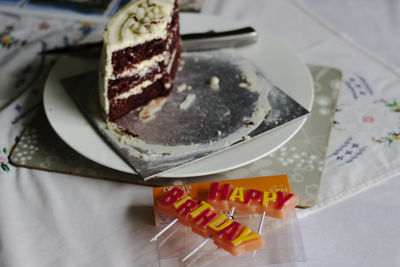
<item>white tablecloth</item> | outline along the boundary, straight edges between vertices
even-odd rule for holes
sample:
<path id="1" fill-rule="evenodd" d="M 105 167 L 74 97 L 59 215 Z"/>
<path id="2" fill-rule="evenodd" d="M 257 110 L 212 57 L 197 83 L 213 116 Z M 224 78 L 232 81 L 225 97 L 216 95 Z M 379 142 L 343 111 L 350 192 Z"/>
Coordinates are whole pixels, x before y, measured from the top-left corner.
<path id="1" fill-rule="evenodd" d="M 313 215 L 300 220 L 306 251 L 309 258 L 308 266 L 400 266 L 400 260 L 400 230 L 395 226 L 400 219 L 399 191 L 400 185 L 400 176 L 396 175 L 395 177 L 379 185 L 338 203 Z M 399 51 L 400 39 L 400 1 L 375 1 L 353 0 L 347 1 L 330 1 L 304 0 L 314 11 L 339 30 L 386 62 L 393 64 L 396 68 L 400 68 L 400 55 Z"/>
<path id="2" fill-rule="evenodd" d="M 7 165 L 3 155 L 2 161 L 8 170 L 0 170 L 0 266 L 156 266 L 155 245 L 147 242 L 152 235 L 153 218 L 151 188 L 84 178 L 14 167 Z M 400 176 L 398 176 L 301 219 L 300 223 L 309 266 L 400 266 L 400 229 L 396 226 L 400 218 L 400 197 L 396 189 L 400 187 Z M 303 0 L 312 8 L 349 36 L 381 57 L 375 60 L 382 63 L 390 73 L 398 69 L 382 61 L 388 61 L 400 67 L 399 55 L 397 49 L 399 42 L 399 5 L 392 1 L 367 1 L 357 0 L 324 2 L 315 0 Z M 287 1 L 262 0 L 256 1 L 218 1 L 206 1 L 203 12 L 244 21 L 277 35 L 302 56 L 305 62 L 328 64 L 354 71 L 352 65 L 340 66 L 340 59 L 327 59 L 309 48 L 309 37 L 287 27 L 292 18 L 286 13 L 287 7 L 297 8 Z M 0 143 L 6 150 L 29 117 L 17 117 L 18 104 L 38 99 L 33 91 L 14 100 L 9 98 L 10 104 L 0 111 L 1 132 Z M 50 21 L 54 45 L 79 38 L 77 34 L 85 31 L 81 24 L 73 25 L 66 32 L 61 23 Z M 45 75 L 48 65 L 44 64 L 44 71 L 37 75 Z M 16 122 L 7 118 L 19 118 Z M 322 192 L 326 197 L 334 196 Z M 7 77 L 1 77 L 4 84 Z M 44 39 L 49 33 L 43 32 Z M 43 84 L 37 84 L 38 89 Z"/>

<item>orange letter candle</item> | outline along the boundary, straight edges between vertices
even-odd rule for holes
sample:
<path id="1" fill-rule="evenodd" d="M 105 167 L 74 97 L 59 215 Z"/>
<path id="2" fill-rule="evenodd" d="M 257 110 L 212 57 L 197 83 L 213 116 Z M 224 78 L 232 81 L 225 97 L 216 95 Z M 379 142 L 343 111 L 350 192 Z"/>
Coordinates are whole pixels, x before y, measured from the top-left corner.
<path id="1" fill-rule="evenodd" d="M 180 188 L 174 188 L 170 191 L 158 201 L 158 205 L 159 211 L 167 215 L 174 215 L 179 218 L 180 222 L 187 226 L 191 226 L 194 232 L 204 237 L 211 236 L 217 246 L 227 251 L 236 257 L 248 251 L 258 249 L 264 246 L 264 239 L 259 235 L 249 228 L 231 219 L 229 219 L 223 214 L 216 212 L 213 206 L 205 202 L 198 204 Z M 230 186 L 224 187 L 220 191 L 222 201 L 228 198 Z M 243 192 L 239 193 L 239 195 L 243 195 Z"/>
<path id="2" fill-rule="evenodd" d="M 267 216 L 278 218 L 284 218 L 289 211 L 296 207 L 299 201 L 298 196 L 290 193 L 285 193 L 280 191 L 276 193 L 274 192 L 261 191 L 254 189 L 245 189 L 240 187 L 234 188 L 233 185 L 227 184 L 223 184 L 215 182 L 211 184 L 208 198 L 208 202 L 212 202 L 214 207 L 220 210 L 227 210 L 235 207 L 236 211 L 243 212 L 243 213 L 252 214 L 257 213 L 261 215 L 264 211 Z M 225 199 L 221 197 L 226 195 L 221 193 L 223 188 L 230 188 L 225 191 L 231 194 Z M 219 194 L 221 194 L 220 198 L 215 197 Z"/>

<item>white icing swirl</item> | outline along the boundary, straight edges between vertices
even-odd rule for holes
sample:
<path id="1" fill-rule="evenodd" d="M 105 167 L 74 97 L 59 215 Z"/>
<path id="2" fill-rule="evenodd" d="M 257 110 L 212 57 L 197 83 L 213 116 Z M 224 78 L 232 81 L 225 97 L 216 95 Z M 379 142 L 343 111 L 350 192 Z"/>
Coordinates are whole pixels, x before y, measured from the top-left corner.
<path id="1" fill-rule="evenodd" d="M 122 9 L 113 16 L 106 26 L 103 38 L 105 43 L 107 43 L 112 52 L 126 47 L 136 45 L 154 39 L 165 39 L 167 36 L 167 26 L 171 19 L 171 14 L 173 10 L 174 1 L 170 0 L 136 0 L 129 3 Z"/>

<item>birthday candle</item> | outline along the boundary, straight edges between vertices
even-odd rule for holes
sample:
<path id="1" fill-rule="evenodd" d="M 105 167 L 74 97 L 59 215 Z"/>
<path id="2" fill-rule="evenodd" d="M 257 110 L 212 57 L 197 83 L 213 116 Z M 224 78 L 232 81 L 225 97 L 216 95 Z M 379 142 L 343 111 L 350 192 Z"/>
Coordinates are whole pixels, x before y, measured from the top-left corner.
<path id="1" fill-rule="evenodd" d="M 296 206 L 299 200 L 297 195 L 291 194 L 292 193 L 262 191 L 254 189 L 247 189 L 240 187 L 233 187 L 233 185 L 215 182 L 210 185 L 210 188 L 207 202 L 213 205 L 217 209 L 222 210 L 226 210 L 230 208 L 235 207 L 237 211 L 248 214 L 256 214 L 254 213 L 262 214 L 264 213 L 268 216 L 278 218 L 284 218 L 286 214 Z"/>
<path id="2" fill-rule="evenodd" d="M 174 188 L 159 200 L 158 204 L 161 212 L 167 215 L 173 215 L 177 217 L 180 222 L 187 226 L 191 226 L 194 232 L 204 237 L 209 237 L 211 236 L 217 246 L 222 248 L 229 252 L 235 256 L 239 256 L 247 251 L 261 248 L 264 244 L 264 239 L 251 229 L 231 219 L 229 219 L 223 214 L 215 211 L 213 206 L 206 202 L 202 202 L 198 204 L 180 188 Z"/>
<path id="3" fill-rule="evenodd" d="M 187 259 L 203 246 L 209 240 L 213 239 L 217 246 L 226 250 L 237 257 L 247 251 L 258 249 L 264 245 L 264 239 L 260 236 L 265 215 L 281 219 L 298 204 L 298 196 L 290 193 L 261 191 L 256 189 L 247 189 L 223 183 L 211 183 L 207 202 L 196 203 L 185 191 L 179 188 L 174 188 L 158 201 L 159 211 L 167 215 L 178 217 L 152 239 L 154 240 L 173 224 L 178 221 L 187 226 L 191 226 L 193 231 L 206 239 L 183 259 L 184 262 Z M 232 214 L 235 209 L 241 212 L 249 214 L 262 214 L 257 234 L 251 229 L 216 211 L 215 208 L 219 210 L 226 210 L 231 209 Z"/>
<path id="4" fill-rule="evenodd" d="M 169 193 L 159 200 L 158 205 L 158 209 L 160 212 L 170 216 L 174 216 L 173 212 L 169 207 L 171 203 L 176 203 L 181 200 L 187 196 L 186 192 L 182 190 L 178 190 L 177 188 L 172 188 L 169 192 Z M 159 236 L 160 236 L 176 223 L 178 222 L 179 218 L 176 218 L 172 221 L 165 227 L 153 237 L 150 241 L 156 241 Z"/>

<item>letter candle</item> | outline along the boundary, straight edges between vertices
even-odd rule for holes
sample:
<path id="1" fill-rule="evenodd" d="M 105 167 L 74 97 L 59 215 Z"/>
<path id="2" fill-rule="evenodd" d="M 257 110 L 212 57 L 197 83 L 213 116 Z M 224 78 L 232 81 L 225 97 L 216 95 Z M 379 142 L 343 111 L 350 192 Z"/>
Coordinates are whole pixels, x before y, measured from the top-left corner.
<path id="1" fill-rule="evenodd" d="M 163 197 L 158 203 L 158 208 L 161 212 L 171 216 L 175 215 L 169 212 L 168 205 L 174 203 L 174 207 L 178 206 L 182 203 L 189 198 L 186 192 L 180 189 L 176 188 L 172 188 L 170 192 Z M 196 222 L 204 217 L 207 217 L 207 212 L 204 211 L 208 208 L 214 209 L 209 205 L 205 202 L 201 202 L 202 206 L 189 214 L 193 217 L 199 215 L 199 218 L 196 218 Z M 150 241 L 152 242 L 157 240 L 157 238 L 167 231 L 167 230 L 180 220 L 176 218 L 172 221 L 153 237 Z"/>
<path id="2" fill-rule="evenodd" d="M 174 188 L 158 201 L 158 207 L 159 211 L 167 215 L 176 216 L 179 222 L 187 226 L 191 226 L 192 230 L 205 238 L 210 237 L 218 247 L 222 248 L 235 256 L 239 256 L 245 252 L 263 247 L 264 243 L 264 239 L 251 229 L 227 217 L 223 214 L 216 211 L 213 206 L 203 201 L 199 205 L 187 195 L 185 191 L 179 188 Z"/>
<path id="3" fill-rule="evenodd" d="M 187 193 L 183 190 L 181 190 L 177 188 L 172 188 L 169 192 L 169 193 L 164 196 L 158 203 L 158 209 L 163 213 L 170 216 L 174 216 L 174 214 L 170 213 L 170 209 L 168 208 L 170 204 L 174 204 L 187 196 Z M 171 227 L 180 219 L 176 218 L 172 221 L 158 233 L 149 241 L 156 241 L 158 237 L 168 230 Z"/>
<path id="4" fill-rule="evenodd" d="M 262 214 L 257 233 L 259 235 L 261 234 L 262 228 L 266 214 L 269 216 L 282 219 L 291 210 L 298 204 L 298 196 L 291 194 L 285 194 L 280 191 L 276 193 L 251 189 L 246 190 L 240 187 L 235 188 L 230 184 L 226 184 L 215 182 L 210 185 L 210 188 L 207 202 L 218 209 L 223 210 L 232 209 L 231 216 L 236 208 L 239 211 L 250 214 L 258 213 Z M 210 236 L 191 251 L 188 255 L 183 258 L 182 262 L 186 261 L 191 256 L 207 243 L 213 236 Z M 255 256 L 256 251 L 254 250 L 253 256 Z M 246 238 L 245 235 L 241 238 Z M 242 233 L 246 231 L 245 228 Z"/>
<path id="5" fill-rule="evenodd" d="M 182 262 L 184 262 L 188 259 L 195 253 L 205 245 L 208 241 L 212 239 L 213 236 L 211 235 L 204 240 L 195 248 L 185 256 L 182 260 Z M 229 214 L 229 218 L 231 219 L 233 218 L 234 210 L 235 212 L 235 207 L 232 207 L 232 208 Z M 213 222 L 217 222 L 216 225 L 218 222 L 218 219 Z"/>
<path id="6" fill-rule="evenodd" d="M 283 219 L 290 210 L 292 210 L 299 202 L 298 196 L 290 193 L 261 191 L 253 189 L 246 189 L 239 187 L 234 188 L 233 185 L 215 182 L 210 185 L 210 189 L 207 202 L 211 205 L 220 210 L 228 210 L 234 206 L 238 212 L 249 214 L 254 214 L 256 213 L 261 214 L 265 213 L 267 216 Z"/>

